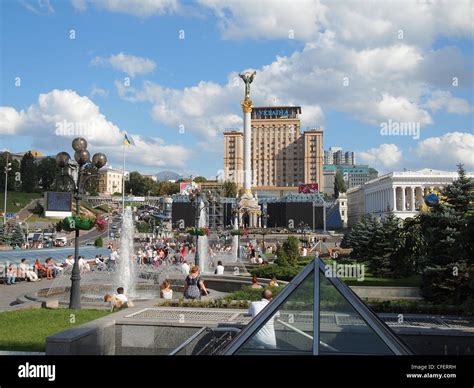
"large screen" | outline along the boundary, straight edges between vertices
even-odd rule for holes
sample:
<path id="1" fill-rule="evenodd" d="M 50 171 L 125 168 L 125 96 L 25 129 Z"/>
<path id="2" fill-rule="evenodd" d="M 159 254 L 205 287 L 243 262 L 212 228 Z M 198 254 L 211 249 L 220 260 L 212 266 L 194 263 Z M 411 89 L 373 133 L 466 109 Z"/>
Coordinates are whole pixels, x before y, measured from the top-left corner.
<path id="1" fill-rule="evenodd" d="M 67 212 L 71 212 L 72 200 L 72 193 L 64 192 L 46 192 L 46 211 Z"/>

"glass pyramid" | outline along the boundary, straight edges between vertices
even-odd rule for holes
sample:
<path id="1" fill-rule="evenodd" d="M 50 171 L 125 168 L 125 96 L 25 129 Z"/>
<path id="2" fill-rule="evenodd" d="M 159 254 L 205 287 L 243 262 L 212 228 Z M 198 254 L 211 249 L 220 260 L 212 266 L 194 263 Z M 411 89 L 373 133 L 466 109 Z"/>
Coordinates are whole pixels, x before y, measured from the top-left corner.
<path id="1" fill-rule="evenodd" d="M 229 345 L 223 353 L 229 355 L 233 354 L 242 355 L 403 355 L 412 354 L 409 349 L 392 331 L 389 327 L 376 316 L 345 283 L 336 277 L 327 277 L 324 262 L 317 258 L 305 267 L 285 288 L 276 298 L 266 305 Z"/>

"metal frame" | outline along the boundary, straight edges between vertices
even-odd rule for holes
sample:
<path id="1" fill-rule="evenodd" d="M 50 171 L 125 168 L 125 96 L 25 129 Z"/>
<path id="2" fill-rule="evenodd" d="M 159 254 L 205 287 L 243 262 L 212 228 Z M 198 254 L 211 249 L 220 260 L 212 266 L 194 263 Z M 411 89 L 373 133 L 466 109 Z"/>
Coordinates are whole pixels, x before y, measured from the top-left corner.
<path id="1" fill-rule="evenodd" d="M 320 337 L 320 273 L 325 271 L 324 262 L 319 258 L 314 260 L 305 267 L 284 289 L 281 293 L 258 314 L 241 332 L 223 352 L 224 355 L 234 355 L 247 341 L 281 306 L 299 285 L 313 272 L 314 276 L 313 333 L 314 337 L 313 342 L 313 355 L 319 355 Z M 339 278 L 334 278 L 326 277 L 331 284 L 339 291 L 341 295 L 355 310 L 365 322 L 391 351 L 395 355 L 409 355 L 413 353 L 373 311 L 344 283 Z"/>

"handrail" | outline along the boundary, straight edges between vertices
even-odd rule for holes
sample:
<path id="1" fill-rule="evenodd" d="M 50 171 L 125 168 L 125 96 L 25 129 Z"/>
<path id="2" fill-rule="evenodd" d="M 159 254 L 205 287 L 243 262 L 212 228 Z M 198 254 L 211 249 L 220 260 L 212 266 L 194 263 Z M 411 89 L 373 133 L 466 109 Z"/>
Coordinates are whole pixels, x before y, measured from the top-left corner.
<path id="1" fill-rule="evenodd" d="M 286 327 L 303 336 L 312 340 L 314 339 L 314 337 L 295 327 L 279 319 L 276 319 L 276 321 Z M 322 346 L 336 352 L 338 352 L 338 350 L 327 344 L 322 341 L 319 341 Z"/>

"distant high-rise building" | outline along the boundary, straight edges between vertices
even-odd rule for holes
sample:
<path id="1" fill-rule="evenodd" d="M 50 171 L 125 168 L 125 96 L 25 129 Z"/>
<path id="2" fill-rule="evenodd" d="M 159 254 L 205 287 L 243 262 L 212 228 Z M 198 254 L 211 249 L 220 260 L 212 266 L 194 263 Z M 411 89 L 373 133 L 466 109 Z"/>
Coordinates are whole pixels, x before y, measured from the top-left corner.
<path id="1" fill-rule="evenodd" d="M 324 151 L 324 165 L 355 165 L 356 163 L 354 153 L 355 152 L 349 151 L 344 152 L 341 147 L 330 147 L 329 150 Z"/>
<path id="2" fill-rule="evenodd" d="M 346 151 L 344 155 L 344 160 L 345 158 L 344 164 L 349 165 L 354 165 L 356 164 L 354 152 L 350 151 Z"/>
<path id="3" fill-rule="evenodd" d="M 301 132 L 299 115 L 302 107 L 294 107 L 287 106 L 283 107 L 253 107 L 251 119 L 252 136 L 251 147 L 252 185 L 256 191 L 271 187 L 293 187 L 305 183 L 318 183 L 322 188 L 323 182 L 323 147 L 322 143 L 323 135 L 322 129 L 313 129 Z M 243 154 L 243 132 L 227 131 L 224 135 L 224 180 L 234 181 L 240 189 L 243 184 L 244 169 Z"/>
<path id="4" fill-rule="evenodd" d="M 335 154 L 340 151 L 342 152 L 342 148 L 340 147 L 330 147 L 329 150 L 324 151 L 324 164 L 336 164 L 334 161 L 334 154 Z"/>

